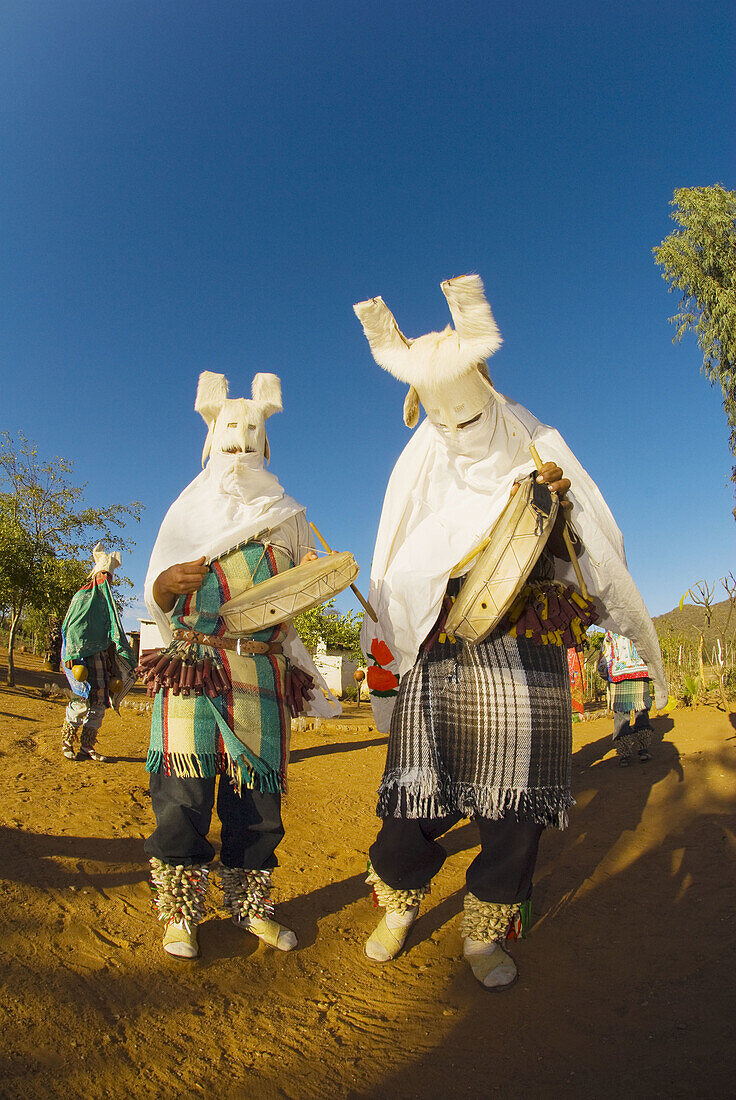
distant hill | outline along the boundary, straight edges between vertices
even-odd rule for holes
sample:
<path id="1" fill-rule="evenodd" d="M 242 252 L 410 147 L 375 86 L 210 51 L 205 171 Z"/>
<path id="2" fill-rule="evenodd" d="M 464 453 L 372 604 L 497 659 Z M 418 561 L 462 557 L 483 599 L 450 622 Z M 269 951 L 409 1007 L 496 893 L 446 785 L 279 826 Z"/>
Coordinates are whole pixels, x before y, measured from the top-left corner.
<path id="1" fill-rule="evenodd" d="M 676 635 L 683 635 L 686 640 L 697 643 L 700 631 L 705 623 L 704 609 L 686 602 L 681 610 L 678 606 L 668 613 L 655 617 L 653 621 L 658 634 L 665 635 L 670 632 Z M 723 641 L 732 641 L 736 635 L 736 610 L 733 611 L 729 620 L 730 603 L 727 599 L 712 606 L 711 628 L 705 630 L 705 646 L 710 649 L 718 636 Z"/>

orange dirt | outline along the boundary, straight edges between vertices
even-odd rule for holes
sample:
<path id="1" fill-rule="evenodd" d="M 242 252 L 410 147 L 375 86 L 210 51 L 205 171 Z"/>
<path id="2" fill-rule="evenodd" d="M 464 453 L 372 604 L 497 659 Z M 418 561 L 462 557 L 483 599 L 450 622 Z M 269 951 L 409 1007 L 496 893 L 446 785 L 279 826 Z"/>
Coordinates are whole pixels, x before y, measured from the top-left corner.
<path id="1" fill-rule="evenodd" d="M 458 928 L 465 868 L 476 850 L 473 826 L 461 824 L 445 836 L 450 855 L 399 960 L 384 966 L 370 965 L 362 954 L 362 942 L 377 919 L 364 880 L 367 847 L 375 834 L 374 802 L 386 747 L 365 706 L 348 706 L 341 720 L 295 734 L 277 884 L 280 916 L 299 933 L 299 950 L 283 956 L 240 931 L 213 907 L 200 932 L 201 958 L 192 963 L 170 960 L 160 949 L 160 929 L 152 916 L 143 843 L 152 823 L 144 764 L 149 719 L 129 708 L 105 718 L 99 746 L 115 758 L 107 764 L 69 763 L 60 754 L 61 699 L 43 699 L 38 688 L 54 678 L 32 658 L 19 656 L 21 686 L 0 691 L 0 768 L 5 782 L 2 815 L 2 1097 L 17 1097 L 415 1098 L 537 1097 L 724 1097 L 733 1093 L 734 960 L 736 759 L 735 720 L 709 706 L 655 720 L 657 738 L 652 763 L 619 770 L 610 751 L 611 718 L 583 722 L 574 729 L 574 790 L 578 802 L 566 832 L 549 831 L 543 840 L 536 878 L 534 927 L 528 939 L 512 947 L 522 978 L 506 994 L 487 994 L 475 982 L 462 958 Z"/>

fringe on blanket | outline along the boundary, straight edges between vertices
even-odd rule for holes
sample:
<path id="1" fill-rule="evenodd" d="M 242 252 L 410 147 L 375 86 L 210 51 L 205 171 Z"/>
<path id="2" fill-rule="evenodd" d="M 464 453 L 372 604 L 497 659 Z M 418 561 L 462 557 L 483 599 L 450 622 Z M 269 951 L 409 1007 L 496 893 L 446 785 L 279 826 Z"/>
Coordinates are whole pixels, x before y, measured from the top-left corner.
<path id="1" fill-rule="evenodd" d="M 433 819 L 458 814 L 471 818 L 477 816 L 497 820 L 510 811 L 520 818 L 531 819 L 547 827 L 566 828 L 568 821 L 568 810 L 576 803 L 567 787 L 534 788 L 530 789 L 476 787 L 469 784 L 447 782 L 440 791 L 433 783 L 434 773 L 425 780 L 420 779 L 409 784 L 401 781 L 401 774 L 385 776 L 380 787 L 376 814 L 383 819 L 390 816 Z"/>
<path id="2" fill-rule="evenodd" d="M 151 748 L 148 752 L 145 768 L 148 773 L 161 773 L 182 778 L 210 778 L 223 774 L 228 775 L 238 789 L 254 789 L 262 793 L 283 793 L 286 789 L 286 778 L 284 773 L 280 771 L 266 770 L 260 761 L 258 769 L 254 767 L 243 753 L 236 762 L 226 753 L 207 754 L 179 753 L 166 753 Z"/>

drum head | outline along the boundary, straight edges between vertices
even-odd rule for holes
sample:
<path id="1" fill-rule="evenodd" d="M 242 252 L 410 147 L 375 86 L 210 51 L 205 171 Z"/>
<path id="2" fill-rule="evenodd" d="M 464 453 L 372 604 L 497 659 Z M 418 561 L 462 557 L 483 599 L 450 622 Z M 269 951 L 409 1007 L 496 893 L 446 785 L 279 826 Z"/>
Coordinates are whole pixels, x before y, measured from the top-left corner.
<path id="1" fill-rule="evenodd" d="M 229 632 L 236 634 L 254 633 L 290 620 L 296 615 L 327 601 L 350 585 L 358 575 L 359 569 L 352 554 L 348 552 L 333 552 L 325 557 L 296 566 L 253 586 L 221 606 L 220 611 Z"/>
<path id="2" fill-rule="evenodd" d="M 507 613 L 527 579 L 542 552 L 556 521 L 559 505 L 557 494 L 550 491 L 546 485 L 537 484 L 533 473 L 521 483 L 518 491 L 509 501 L 490 533 L 488 544 L 468 573 L 447 619 L 445 631 L 473 644 L 480 642 L 494 629 Z"/>

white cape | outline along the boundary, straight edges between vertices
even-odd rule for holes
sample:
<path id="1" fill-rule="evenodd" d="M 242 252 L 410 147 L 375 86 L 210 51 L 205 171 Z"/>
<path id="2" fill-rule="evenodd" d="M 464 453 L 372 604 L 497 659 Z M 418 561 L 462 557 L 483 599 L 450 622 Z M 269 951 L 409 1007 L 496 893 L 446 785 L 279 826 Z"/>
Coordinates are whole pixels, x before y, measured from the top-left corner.
<path id="1" fill-rule="evenodd" d="M 169 509 L 162 523 L 150 559 L 145 584 L 145 602 L 166 643 L 172 639 L 170 618 L 153 599 L 153 584 L 160 573 L 174 564 L 196 560 L 204 555 L 207 563 L 267 529 L 272 537 L 279 527 L 283 529 L 283 541 L 296 547 L 300 540 L 296 534 L 303 528 L 302 546 L 304 551 L 312 545 L 302 506 L 286 494 L 275 476 L 264 469 L 263 456 L 253 454 L 230 454 L 214 453 L 210 458 L 206 467 L 182 492 Z M 308 673 L 316 684 L 308 700 L 308 713 L 325 717 L 334 717 L 341 713 L 340 705 L 332 694 L 294 629 L 291 625 L 283 643 L 284 653 L 294 664 Z"/>
<path id="2" fill-rule="evenodd" d="M 437 619 L 451 571 L 478 544 L 504 509 L 514 480 L 535 468 L 528 446 L 533 441 L 543 462 L 555 461 L 572 483 L 567 497 L 574 503 L 572 519 L 585 547 L 579 563 L 600 615 L 600 626 L 631 638 L 648 666 L 654 684 L 656 706 L 666 705 L 668 689 L 656 631 L 641 596 L 628 571 L 622 535 L 596 484 L 574 456 L 560 434 L 509 398 L 505 404 L 492 401 L 476 424 L 463 431 L 462 454 L 453 445 L 452 439 L 426 419 L 403 450 L 389 479 L 374 551 L 369 600 L 378 615 L 378 624 L 365 616 L 361 642 L 368 659 L 373 639 L 384 640 L 396 660 L 384 666 L 400 677 L 414 665 L 420 645 Z M 378 729 L 386 733 L 396 697 L 371 696 Z M 556 559 L 556 579 L 573 584 L 577 583 L 571 563 Z"/>

